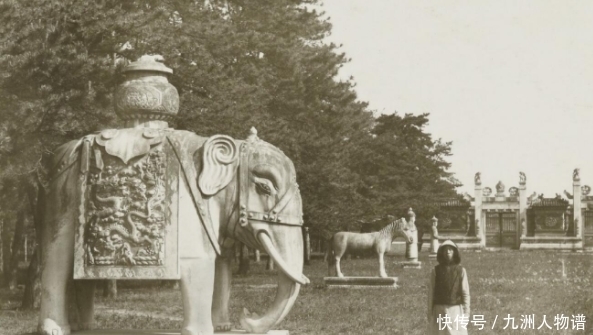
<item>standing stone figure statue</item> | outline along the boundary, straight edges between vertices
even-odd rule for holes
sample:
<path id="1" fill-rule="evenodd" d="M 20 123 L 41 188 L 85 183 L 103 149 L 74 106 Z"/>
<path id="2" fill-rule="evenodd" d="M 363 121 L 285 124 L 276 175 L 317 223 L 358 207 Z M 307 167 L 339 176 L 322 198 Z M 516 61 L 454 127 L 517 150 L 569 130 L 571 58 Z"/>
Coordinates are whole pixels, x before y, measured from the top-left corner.
<path id="1" fill-rule="evenodd" d="M 435 258 L 439 247 L 439 239 L 437 225 L 438 227 L 438 220 L 437 218 L 433 216 L 432 220 L 431 218 L 432 224 L 431 231 L 431 235 L 430 240 L 431 238 L 430 247 L 430 255 L 434 255 Z"/>
<path id="2" fill-rule="evenodd" d="M 126 78 L 115 93 L 115 109 L 123 124 L 122 128 L 104 130 L 67 143 L 56 150 L 45 199 L 42 236 L 42 294 L 38 331 L 45 335 L 65 335 L 71 332 L 68 311 L 67 287 L 73 282 L 76 293 L 79 330 L 93 329 L 94 285 L 96 279 L 180 279 L 183 310 L 182 335 L 213 334 L 214 330 L 230 330 L 229 308 L 232 248 L 235 240 L 255 249 L 265 250 L 278 266 L 278 290 L 271 307 L 260 318 L 245 310 L 239 321 L 247 332 L 265 333 L 283 319 L 293 306 L 301 285 L 309 282 L 303 274 L 302 204 L 293 163 L 277 148 L 259 139 L 253 127 L 247 140 L 237 140 L 225 135 L 216 135 L 206 138 L 190 132 L 169 128 L 168 123 L 178 113 L 179 99 L 177 91 L 166 77 L 173 72 L 162 63 L 162 57 L 144 56 L 124 69 Z"/>
<path id="3" fill-rule="evenodd" d="M 408 233 L 412 238 L 411 242 L 406 242 L 406 261 L 411 262 L 416 262 L 418 259 L 418 251 L 417 246 L 418 236 L 417 229 L 415 223 L 415 214 L 411 208 L 409 208 L 408 213 L 408 220 L 406 225 L 406 229 Z"/>

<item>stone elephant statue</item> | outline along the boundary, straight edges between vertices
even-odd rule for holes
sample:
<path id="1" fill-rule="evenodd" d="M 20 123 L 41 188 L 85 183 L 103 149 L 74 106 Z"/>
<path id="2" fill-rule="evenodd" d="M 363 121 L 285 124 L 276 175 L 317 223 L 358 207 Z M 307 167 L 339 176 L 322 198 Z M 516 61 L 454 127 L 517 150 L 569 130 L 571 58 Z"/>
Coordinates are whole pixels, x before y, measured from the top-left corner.
<path id="1" fill-rule="evenodd" d="M 276 298 L 266 314 L 257 320 L 244 315 L 241 322 L 244 328 L 253 332 L 265 332 L 280 321 L 291 308 L 298 294 L 300 285 L 309 282 L 302 274 L 303 262 L 303 245 L 301 229 L 301 202 L 292 162 L 277 148 L 260 140 L 236 141 L 226 136 L 216 136 L 206 139 L 188 132 L 174 131 L 164 136 L 183 147 L 183 157 L 192 159 L 187 166 L 187 186 L 181 181 L 179 207 L 179 260 L 184 311 L 183 334 L 213 333 L 213 325 L 223 329 L 229 329 L 228 301 L 230 294 L 230 257 L 226 258 L 224 246 L 230 244 L 230 239 L 238 240 L 252 248 L 264 250 L 273 258 L 279 268 L 279 284 Z M 41 331 L 48 334 L 54 329 L 61 329 L 64 335 L 69 333 L 66 294 L 67 283 L 73 278 L 75 245 L 80 213 L 77 209 L 83 196 L 80 186 L 82 158 L 85 140 L 72 142 L 61 148 L 54 166 L 60 168 L 47 193 L 42 247 L 44 251 L 42 279 Z M 75 281 L 79 318 L 79 329 L 92 329 L 94 282 L 82 279 Z M 192 202 L 191 181 L 197 183 L 204 200 L 197 206 L 205 206 L 211 222 L 212 236 L 200 225 L 201 219 Z M 107 254 L 117 248 L 116 236 L 122 235 L 119 224 L 100 232 L 106 239 L 95 239 L 93 248 L 97 249 L 108 243 L 116 247 L 106 248 L 96 254 Z M 111 207 L 99 208 L 96 212 L 122 209 L 124 205 L 118 204 Z M 120 259 L 122 264 L 132 267 L 124 254 Z M 125 201 L 124 197 L 113 196 L 112 202 Z M 221 255 L 217 255 L 216 244 L 221 246 Z M 134 230 L 130 224 L 128 235 Z M 97 195 L 98 200 L 107 198 Z"/>
<path id="2" fill-rule="evenodd" d="M 162 82 L 161 78 L 155 78 L 153 68 L 143 84 L 127 89 L 122 99 L 116 95 L 116 109 L 126 122 L 126 128 L 105 130 L 65 144 L 56 151 L 51 174 L 52 178 L 45 194 L 44 224 L 42 234 L 42 296 L 38 331 L 42 334 L 69 334 L 67 286 L 73 281 L 78 312 L 78 329 L 93 329 L 93 303 L 95 279 L 180 279 L 184 314 L 181 334 L 186 335 L 211 334 L 216 330 L 231 329 L 228 310 L 231 283 L 230 254 L 226 252 L 236 240 L 252 248 L 266 251 L 278 266 L 278 286 L 275 298 L 262 317 L 253 316 L 245 309 L 240 322 L 248 332 L 265 333 L 283 319 L 293 306 L 301 285 L 310 282 L 303 274 L 302 204 L 293 163 L 281 150 L 259 139 L 254 127 L 246 140 L 237 140 L 221 134 L 206 138 L 190 132 L 171 129 L 163 119 L 163 112 L 156 113 L 142 100 L 152 92 L 147 83 Z M 117 106 L 117 102 L 137 108 Z"/>

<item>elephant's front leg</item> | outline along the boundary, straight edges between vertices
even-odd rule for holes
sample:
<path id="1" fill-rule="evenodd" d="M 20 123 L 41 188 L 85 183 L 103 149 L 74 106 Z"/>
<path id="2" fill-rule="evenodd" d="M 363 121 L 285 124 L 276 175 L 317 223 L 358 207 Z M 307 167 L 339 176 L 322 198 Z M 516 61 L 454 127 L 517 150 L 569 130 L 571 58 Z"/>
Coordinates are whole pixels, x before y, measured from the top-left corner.
<path id="1" fill-rule="evenodd" d="M 232 326 L 229 316 L 229 303 L 231 288 L 231 278 L 232 274 L 231 269 L 231 258 L 232 256 L 229 252 L 228 256 L 224 254 L 216 259 L 216 267 L 215 274 L 214 291 L 212 309 L 212 319 L 215 331 L 229 331 Z"/>
<path id="2" fill-rule="evenodd" d="M 206 335 L 213 334 L 213 330 L 211 313 L 214 281 L 215 258 L 181 258 L 181 289 L 184 311 L 184 318 L 181 335 Z"/>

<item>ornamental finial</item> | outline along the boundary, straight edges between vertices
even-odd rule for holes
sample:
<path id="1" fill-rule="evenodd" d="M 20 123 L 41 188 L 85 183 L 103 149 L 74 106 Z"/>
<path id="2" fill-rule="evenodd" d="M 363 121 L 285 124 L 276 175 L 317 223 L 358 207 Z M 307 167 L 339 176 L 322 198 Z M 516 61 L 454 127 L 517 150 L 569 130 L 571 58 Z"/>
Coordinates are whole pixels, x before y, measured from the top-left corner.
<path id="1" fill-rule="evenodd" d="M 161 55 L 143 55 L 134 62 L 130 63 L 123 71 L 127 73 L 127 72 L 140 71 L 159 72 L 168 74 L 172 74 L 173 70 L 164 65 L 164 57 Z"/>
<path id="2" fill-rule="evenodd" d="M 259 139 L 257 135 L 258 133 L 256 128 L 255 127 L 251 127 L 249 131 L 249 134 L 247 138 L 248 141 L 251 142 L 255 141 Z"/>
<path id="3" fill-rule="evenodd" d="M 496 184 L 497 196 L 499 196 L 504 195 L 505 187 L 504 183 L 501 181 L 500 181 Z"/>
<path id="4" fill-rule="evenodd" d="M 579 174 L 580 170 L 579 168 L 575 168 L 573 172 L 573 181 L 580 181 L 580 176 Z"/>

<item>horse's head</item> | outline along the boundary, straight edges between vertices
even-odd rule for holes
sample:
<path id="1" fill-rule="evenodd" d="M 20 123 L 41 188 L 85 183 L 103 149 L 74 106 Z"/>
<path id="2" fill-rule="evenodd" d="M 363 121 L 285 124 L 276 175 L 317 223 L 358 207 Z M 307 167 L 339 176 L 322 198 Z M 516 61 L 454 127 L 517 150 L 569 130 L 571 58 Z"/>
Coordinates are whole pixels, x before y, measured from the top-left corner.
<path id="1" fill-rule="evenodd" d="M 413 234 L 413 230 L 409 229 L 407 223 L 406 219 L 402 217 L 400 219 L 393 221 L 392 226 L 393 224 L 392 235 L 392 239 L 398 236 L 401 236 L 405 238 L 407 243 L 412 243 L 414 239 Z"/>

